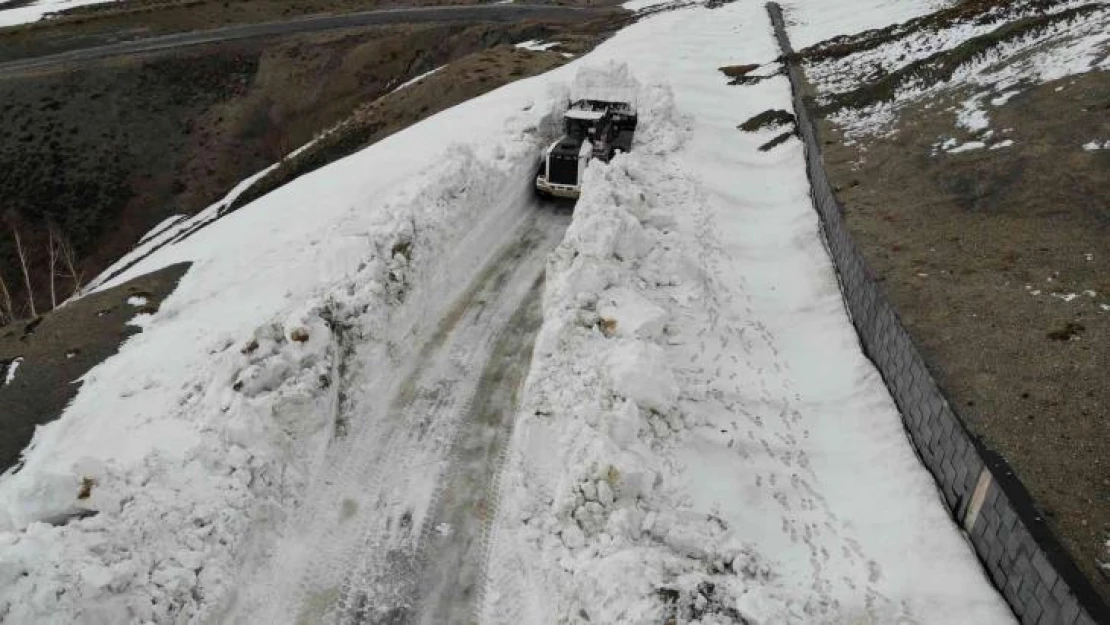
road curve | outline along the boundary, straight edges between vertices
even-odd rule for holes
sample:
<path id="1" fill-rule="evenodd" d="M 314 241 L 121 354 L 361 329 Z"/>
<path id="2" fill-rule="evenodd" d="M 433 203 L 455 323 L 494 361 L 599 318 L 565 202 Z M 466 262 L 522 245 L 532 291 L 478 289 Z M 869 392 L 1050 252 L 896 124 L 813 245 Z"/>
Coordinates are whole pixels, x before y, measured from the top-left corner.
<path id="1" fill-rule="evenodd" d="M 318 15 L 299 17 L 288 20 L 229 26 L 209 30 L 178 33 L 110 44 L 0 63 L 0 77 L 9 75 L 119 56 L 143 54 L 191 46 L 268 36 L 296 34 L 366 26 L 411 23 L 484 21 L 489 22 L 509 22 L 526 19 L 560 21 L 575 21 L 612 13 L 612 9 L 585 8 L 549 5 L 503 4 L 417 7 L 386 9 L 338 15 Z"/>

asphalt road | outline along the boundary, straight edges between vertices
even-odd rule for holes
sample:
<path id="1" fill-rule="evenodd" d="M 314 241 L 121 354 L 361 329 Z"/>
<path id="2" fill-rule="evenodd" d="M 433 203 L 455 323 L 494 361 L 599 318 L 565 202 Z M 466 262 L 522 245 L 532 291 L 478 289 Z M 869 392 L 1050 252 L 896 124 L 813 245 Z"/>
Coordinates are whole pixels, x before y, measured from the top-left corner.
<path id="1" fill-rule="evenodd" d="M 346 28 L 388 24 L 468 21 L 509 22 L 524 20 L 574 21 L 595 17 L 612 10 L 546 5 L 508 4 L 488 4 L 483 5 L 399 8 L 338 15 L 321 15 L 300 17 L 289 20 L 230 26 L 209 30 L 180 33 L 115 43 L 50 55 L 0 63 L 0 76 L 80 63 L 118 56 L 135 55 L 191 46 L 269 36 L 308 33 Z"/>

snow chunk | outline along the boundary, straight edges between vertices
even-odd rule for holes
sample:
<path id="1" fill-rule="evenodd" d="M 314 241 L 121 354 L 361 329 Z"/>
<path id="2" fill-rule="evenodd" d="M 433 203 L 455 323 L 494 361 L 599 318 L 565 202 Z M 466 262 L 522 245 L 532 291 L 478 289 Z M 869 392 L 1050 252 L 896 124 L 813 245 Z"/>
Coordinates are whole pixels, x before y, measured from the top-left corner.
<path id="1" fill-rule="evenodd" d="M 639 82 L 632 76 L 626 64 L 612 62 L 607 64 L 595 65 L 585 65 L 579 68 L 570 89 L 571 99 L 575 101 L 584 99 L 617 102 L 628 102 L 635 110 L 636 106 L 636 95 L 639 90 Z"/>
<path id="2" fill-rule="evenodd" d="M 603 293 L 597 305 L 597 311 L 608 330 L 607 334 L 614 336 L 654 340 L 662 333 L 667 317 L 666 311 L 628 287 L 618 287 Z"/>
<path id="3" fill-rule="evenodd" d="M 141 328 L 148 328 L 153 318 L 152 314 L 143 312 L 136 315 L 125 323 L 129 325 Z"/>
<path id="4" fill-rule="evenodd" d="M 978 133 L 989 129 L 989 119 L 986 113 L 979 105 L 979 95 L 964 102 L 963 106 L 957 115 L 957 125 L 973 133 Z"/>
<path id="5" fill-rule="evenodd" d="M 145 306 L 148 302 L 147 298 L 142 296 L 132 296 L 127 299 L 127 304 L 134 307 L 141 307 Z"/>
<path id="6" fill-rule="evenodd" d="M 8 385 L 15 379 L 16 372 L 23 361 L 23 357 L 17 357 L 8 364 L 5 375 L 4 387 Z"/>
<path id="7" fill-rule="evenodd" d="M 1106 150 L 1110 150 L 1110 140 L 1100 142 L 1096 140 L 1083 144 L 1083 149 L 1087 151 Z"/>
<path id="8" fill-rule="evenodd" d="M 516 48 L 539 52 L 546 51 L 559 45 L 559 42 L 544 42 L 540 40 L 529 40 L 514 45 Z"/>
<path id="9" fill-rule="evenodd" d="M 610 353 L 608 360 L 609 372 L 613 390 L 618 394 L 634 402 L 638 405 L 665 414 L 674 407 L 678 394 L 678 387 L 667 361 L 665 353 L 659 346 L 641 341 L 628 341 Z"/>
<path id="10" fill-rule="evenodd" d="M 415 77 L 401 84 L 392 90 L 390 93 L 402 90 L 444 69 L 447 65 L 445 64 Z"/>
<path id="11" fill-rule="evenodd" d="M 960 153 L 984 148 L 987 145 L 981 141 L 970 141 L 947 150 L 950 153 Z"/>

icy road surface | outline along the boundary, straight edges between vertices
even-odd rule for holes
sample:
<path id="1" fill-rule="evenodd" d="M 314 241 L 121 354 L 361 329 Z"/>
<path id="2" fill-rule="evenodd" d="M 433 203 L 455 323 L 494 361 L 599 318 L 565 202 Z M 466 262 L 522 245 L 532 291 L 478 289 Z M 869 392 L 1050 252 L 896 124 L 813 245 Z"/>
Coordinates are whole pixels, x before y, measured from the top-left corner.
<path id="1" fill-rule="evenodd" d="M 505 441 L 511 432 L 517 394 L 529 365 L 532 341 L 539 327 L 544 261 L 561 239 L 570 220 L 569 210 L 536 204 L 531 218 L 520 230 L 505 233 L 508 246 L 481 271 L 428 338 L 412 337 L 424 343 L 400 382 L 390 385 L 391 377 L 373 375 L 383 365 L 379 350 L 355 351 L 346 377 L 354 381 L 340 416 L 350 431 L 328 456 L 332 459 L 309 488 L 310 496 L 288 531 L 278 539 L 278 550 L 240 594 L 244 598 L 226 618 L 228 622 L 285 622 L 294 614 L 298 622 L 381 623 L 470 623 L 481 579 L 491 491 Z"/>

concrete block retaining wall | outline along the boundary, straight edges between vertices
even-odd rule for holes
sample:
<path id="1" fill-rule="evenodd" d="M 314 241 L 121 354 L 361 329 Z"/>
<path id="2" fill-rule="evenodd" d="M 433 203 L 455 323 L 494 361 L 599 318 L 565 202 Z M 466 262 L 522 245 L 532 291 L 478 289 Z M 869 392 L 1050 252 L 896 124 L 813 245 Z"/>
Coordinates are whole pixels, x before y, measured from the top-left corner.
<path id="1" fill-rule="evenodd" d="M 767 5 L 792 86 L 797 132 L 804 144 L 813 205 L 819 214 L 823 237 L 838 274 L 843 298 L 864 350 L 880 372 L 900 410 L 907 433 L 923 463 L 932 474 L 955 521 L 963 528 L 987 573 L 1023 624 L 1083 625 L 1110 624 L 1110 611 L 1034 509 L 1030 496 L 1003 459 L 970 434 L 945 397 L 895 311 L 873 280 L 842 218 L 842 210 L 825 173 L 815 127 L 802 100 L 802 76 L 785 31 L 781 8 L 773 2 Z"/>

